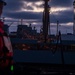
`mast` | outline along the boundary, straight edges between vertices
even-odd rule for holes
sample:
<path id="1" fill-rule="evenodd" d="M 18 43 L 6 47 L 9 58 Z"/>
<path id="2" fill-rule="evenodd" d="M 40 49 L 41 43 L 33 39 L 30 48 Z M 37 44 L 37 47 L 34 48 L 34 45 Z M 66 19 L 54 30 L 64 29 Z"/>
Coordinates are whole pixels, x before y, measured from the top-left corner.
<path id="1" fill-rule="evenodd" d="M 43 19 L 43 30 L 44 42 L 45 44 L 47 42 L 48 32 L 49 20 L 49 8 L 48 1 L 50 0 L 44 0 L 44 6 Z"/>
<path id="2" fill-rule="evenodd" d="M 74 12 L 74 17 L 73 28 L 73 33 L 75 36 L 75 0 L 74 0 L 73 4 Z"/>

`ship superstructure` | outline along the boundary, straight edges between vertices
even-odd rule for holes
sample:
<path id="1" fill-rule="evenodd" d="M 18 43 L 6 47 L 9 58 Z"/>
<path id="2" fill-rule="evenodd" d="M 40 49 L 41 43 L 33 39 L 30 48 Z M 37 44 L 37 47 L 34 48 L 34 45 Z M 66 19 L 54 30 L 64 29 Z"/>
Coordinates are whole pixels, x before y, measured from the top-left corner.
<path id="1" fill-rule="evenodd" d="M 38 32 L 34 29 L 31 29 L 33 28 L 29 26 L 29 27 L 26 25 L 18 25 L 17 32 L 17 37 L 23 39 L 31 38 L 29 39 L 31 39 L 36 37 L 37 33 Z"/>

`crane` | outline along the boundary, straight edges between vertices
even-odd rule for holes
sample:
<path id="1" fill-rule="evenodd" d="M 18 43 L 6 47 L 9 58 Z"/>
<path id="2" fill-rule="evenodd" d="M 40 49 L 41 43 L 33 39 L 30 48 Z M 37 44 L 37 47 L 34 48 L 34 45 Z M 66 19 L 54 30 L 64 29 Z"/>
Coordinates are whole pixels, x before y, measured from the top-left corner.
<path id="1" fill-rule="evenodd" d="M 9 27 L 15 22 L 11 22 L 8 26 Z"/>

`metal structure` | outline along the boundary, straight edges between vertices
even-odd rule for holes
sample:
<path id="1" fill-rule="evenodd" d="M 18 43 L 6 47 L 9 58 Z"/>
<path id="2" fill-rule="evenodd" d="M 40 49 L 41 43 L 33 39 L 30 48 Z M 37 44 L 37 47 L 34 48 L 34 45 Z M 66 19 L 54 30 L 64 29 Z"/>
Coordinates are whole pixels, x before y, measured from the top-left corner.
<path id="1" fill-rule="evenodd" d="M 46 44 L 47 40 L 48 32 L 49 20 L 49 12 L 50 6 L 49 8 L 48 1 L 50 0 L 44 0 L 44 6 L 43 19 L 43 29 L 44 41 Z"/>
<path id="2" fill-rule="evenodd" d="M 74 20 L 73 29 L 73 33 L 75 36 L 75 0 L 74 0 L 73 4 L 74 12 Z"/>
<path id="3" fill-rule="evenodd" d="M 56 35 L 58 35 L 59 30 L 58 29 L 59 25 L 58 27 L 59 23 L 59 21 L 57 21 L 57 31 Z"/>

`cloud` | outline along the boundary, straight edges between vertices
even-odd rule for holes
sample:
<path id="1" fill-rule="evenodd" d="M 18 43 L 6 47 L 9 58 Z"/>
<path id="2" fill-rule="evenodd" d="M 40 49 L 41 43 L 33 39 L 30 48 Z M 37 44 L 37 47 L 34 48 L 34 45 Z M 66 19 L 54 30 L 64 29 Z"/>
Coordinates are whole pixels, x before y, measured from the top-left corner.
<path id="1" fill-rule="evenodd" d="M 71 7 L 73 4 L 73 0 L 51 0 L 50 5 L 53 7 Z"/>
<path id="2" fill-rule="evenodd" d="M 62 23 L 73 22 L 73 10 L 68 10 L 64 11 L 60 11 L 59 10 L 58 15 L 53 14 L 49 17 L 51 17 L 51 22 L 56 22 L 57 20 L 61 22 Z"/>
<path id="3" fill-rule="evenodd" d="M 21 19 L 22 18 L 26 20 L 26 22 L 30 23 L 35 22 L 36 22 L 38 26 L 39 23 L 39 21 L 41 26 L 42 22 L 42 17 L 43 5 L 43 1 L 41 0 L 6 0 L 7 4 L 8 5 L 4 7 L 3 14 L 2 16 L 9 18 L 13 19 L 11 20 L 16 19 Z M 57 19 L 61 25 L 63 22 L 66 26 L 68 22 L 70 24 L 69 22 L 73 23 L 73 0 L 51 0 L 51 2 L 49 2 L 50 7 L 51 5 L 51 10 L 52 12 L 50 16 L 50 21 L 51 23 L 55 23 L 56 25 Z"/>
<path id="4" fill-rule="evenodd" d="M 21 0 L 23 1 L 32 2 L 36 2 L 41 0 Z"/>
<path id="5" fill-rule="evenodd" d="M 22 19 L 20 18 L 27 19 L 41 19 L 42 15 L 42 13 L 29 12 L 23 12 L 25 11 L 21 12 L 9 12 L 4 14 L 4 16 L 9 17 L 11 17 L 17 19 L 17 18 Z"/>
<path id="6" fill-rule="evenodd" d="M 4 8 L 4 10 L 8 12 L 11 11 L 15 11 L 20 10 L 23 5 L 23 1 L 19 0 L 14 0 L 16 1 L 12 0 L 6 0 L 7 4 Z"/>

